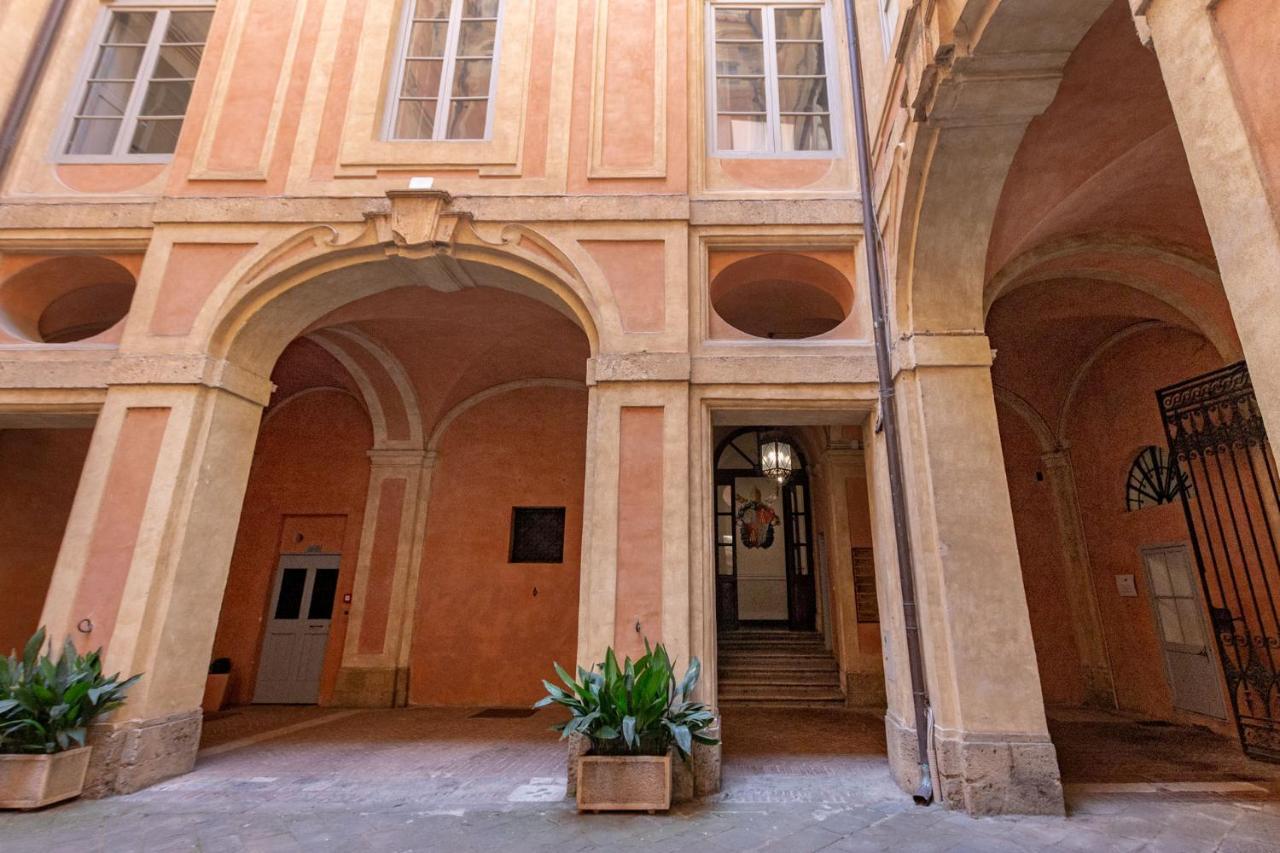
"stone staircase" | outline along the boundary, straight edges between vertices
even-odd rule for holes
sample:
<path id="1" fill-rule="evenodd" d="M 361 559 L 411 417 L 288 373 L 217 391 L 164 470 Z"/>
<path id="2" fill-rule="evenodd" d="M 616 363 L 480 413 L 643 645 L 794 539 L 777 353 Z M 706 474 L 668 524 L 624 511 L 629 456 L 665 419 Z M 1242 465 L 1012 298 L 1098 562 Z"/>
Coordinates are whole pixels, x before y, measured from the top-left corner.
<path id="1" fill-rule="evenodd" d="M 773 629 L 742 629 L 720 634 L 718 644 L 718 673 L 719 701 L 722 706 L 745 705 L 776 707 L 803 706 L 827 706 L 842 707 L 845 703 L 836 660 L 819 633 Z"/>

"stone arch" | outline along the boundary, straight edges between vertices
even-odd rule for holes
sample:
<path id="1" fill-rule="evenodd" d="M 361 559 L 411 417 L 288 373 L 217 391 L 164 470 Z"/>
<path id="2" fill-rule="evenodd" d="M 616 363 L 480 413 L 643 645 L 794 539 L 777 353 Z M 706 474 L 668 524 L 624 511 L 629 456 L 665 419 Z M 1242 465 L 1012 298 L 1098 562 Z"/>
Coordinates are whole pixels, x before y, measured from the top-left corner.
<path id="1" fill-rule="evenodd" d="M 357 328 L 343 325 L 310 332 L 307 336 L 337 360 L 357 384 L 372 422 L 374 431 L 374 449 L 422 449 L 424 432 L 418 398 L 403 363 L 384 346 Z M 403 420 L 403 430 L 398 430 L 388 422 L 392 419 Z M 392 432 L 399 432 L 403 437 L 395 437 Z"/>
<path id="2" fill-rule="evenodd" d="M 970 0 L 953 12 L 938 11 L 918 25 L 927 31 L 920 38 L 935 45 L 933 64 L 913 102 L 916 135 L 904 173 L 903 207 L 896 231 L 897 286 L 896 321 L 901 331 L 980 333 L 983 327 L 983 289 L 986 279 L 987 250 L 1005 179 L 1029 122 L 1053 102 L 1069 55 L 1113 0 L 1078 0 L 1069 4 L 1051 0 L 1003 0 L 997 3 Z"/>
<path id="3" fill-rule="evenodd" d="M 1063 446 L 1061 438 L 1050 426 L 1043 416 L 1024 398 L 1012 391 L 999 385 L 994 385 L 993 389 L 996 402 L 1018 415 L 1035 436 L 1042 453 L 1051 453 L 1060 450 Z"/>
<path id="4" fill-rule="evenodd" d="M 557 310 L 583 329 L 593 355 L 600 350 L 599 309 L 582 276 L 548 252 L 519 247 L 529 235 L 501 228 L 497 240 L 489 240 L 476 231 L 469 215 L 455 212 L 399 210 L 394 197 L 391 215 L 370 216 L 363 231 L 344 243 L 336 227 L 324 229 L 331 239 L 322 240 L 320 231 L 310 235 L 321 250 L 277 269 L 270 256 L 248 266 L 220 300 L 212 300 L 196 326 L 211 326 L 206 351 L 258 376 L 266 376 L 285 345 L 332 311 L 365 297 L 396 288 L 424 286 L 446 293 L 476 287 L 492 287 L 525 295 Z M 307 240 L 294 239 L 275 256 L 293 259 Z M 449 203 L 439 194 L 427 193 L 409 195 L 404 201 Z"/>
<path id="5" fill-rule="evenodd" d="M 528 388 L 541 387 L 563 388 L 577 390 L 586 390 L 586 386 L 581 381 L 550 378 L 537 378 L 509 382 L 490 387 L 474 394 L 458 403 L 442 416 L 433 429 L 425 448 L 430 452 L 437 452 L 441 442 L 453 423 L 466 412 L 488 399 L 507 393 Z"/>

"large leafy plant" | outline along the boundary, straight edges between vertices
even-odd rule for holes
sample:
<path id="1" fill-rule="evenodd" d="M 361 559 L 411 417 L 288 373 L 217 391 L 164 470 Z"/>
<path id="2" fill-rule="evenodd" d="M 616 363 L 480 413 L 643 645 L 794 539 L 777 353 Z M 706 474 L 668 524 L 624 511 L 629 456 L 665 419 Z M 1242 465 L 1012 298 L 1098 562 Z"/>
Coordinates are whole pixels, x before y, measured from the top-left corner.
<path id="1" fill-rule="evenodd" d="M 138 674 L 121 682 L 119 674 L 103 677 L 100 650 L 81 655 L 68 639 L 56 661 L 52 656 L 52 643 L 46 653 L 41 653 L 47 635 L 42 627 L 26 644 L 20 658 L 15 654 L 0 659 L 0 753 L 47 754 L 84 746 L 88 726 L 101 716 L 122 705 L 127 691 L 139 678 Z"/>
<path id="2" fill-rule="evenodd" d="M 683 759 L 688 760 L 694 742 L 715 745 L 720 741 L 706 732 L 716 719 L 707 705 L 689 700 L 700 676 L 700 663 L 696 657 L 692 660 L 683 678 L 677 681 L 673 663 L 662 643 L 651 649 L 646 639 L 645 654 L 634 662 L 628 657 L 620 667 L 612 647 L 606 651 L 605 660 L 588 671 L 578 667 L 576 680 L 557 663 L 554 667 L 565 688 L 544 680 L 548 695 L 534 705 L 538 708 L 555 703 L 567 708 L 571 715 L 568 721 L 552 728 L 562 733 L 562 739 L 577 734 L 589 738 L 591 755 L 664 755 L 674 746 Z"/>

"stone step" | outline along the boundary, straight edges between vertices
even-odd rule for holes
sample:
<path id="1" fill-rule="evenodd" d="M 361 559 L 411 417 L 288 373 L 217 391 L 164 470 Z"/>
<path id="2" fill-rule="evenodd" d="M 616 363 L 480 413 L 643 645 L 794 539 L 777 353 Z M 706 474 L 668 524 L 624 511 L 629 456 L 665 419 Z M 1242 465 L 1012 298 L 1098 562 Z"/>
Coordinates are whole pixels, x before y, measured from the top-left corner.
<path id="1" fill-rule="evenodd" d="M 843 699 L 843 695 L 836 685 L 808 684 L 790 684 L 786 685 L 768 684 L 727 684 L 721 683 L 719 693 L 721 699 L 765 698 L 786 698 L 798 700 L 821 699 Z"/>
<path id="2" fill-rule="evenodd" d="M 838 670 L 833 662 L 825 665 L 778 667 L 760 666 L 753 663 L 745 663 L 730 665 L 722 664 L 717 671 L 720 679 L 739 677 L 747 677 L 765 680 L 792 677 L 819 678 L 838 678 Z"/>
<path id="3" fill-rule="evenodd" d="M 739 676 L 731 676 L 731 678 L 722 678 L 719 682 L 720 690 L 743 688 L 759 688 L 771 690 L 778 693 L 791 693 L 796 688 L 821 688 L 825 690 L 840 690 L 840 679 L 834 677 L 827 679 L 809 679 L 802 676 L 787 676 L 783 678 L 762 679 Z"/>
<path id="4" fill-rule="evenodd" d="M 721 665 L 728 661 L 740 662 L 745 661 L 761 661 L 769 665 L 779 661 L 791 661 L 802 662 L 828 660 L 834 660 L 833 656 L 827 651 L 801 652 L 773 650 L 772 651 L 746 652 L 737 651 L 721 653 L 717 658 Z"/>
<path id="5" fill-rule="evenodd" d="M 843 708 L 845 704 L 843 697 L 836 699 L 816 699 L 798 700 L 786 698 L 777 698 L 761 699 L 757 698 L 739 699 L 721 697 L 720 706 L 733 708 L 744 707 L 773 708 Z"/>

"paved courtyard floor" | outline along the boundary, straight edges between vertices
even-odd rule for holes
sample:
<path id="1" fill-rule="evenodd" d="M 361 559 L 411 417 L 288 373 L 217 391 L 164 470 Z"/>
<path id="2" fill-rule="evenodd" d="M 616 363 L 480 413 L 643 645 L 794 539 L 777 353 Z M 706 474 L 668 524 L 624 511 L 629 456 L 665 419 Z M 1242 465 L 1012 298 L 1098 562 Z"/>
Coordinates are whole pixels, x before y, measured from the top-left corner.
<path id="1" fill-rule="evenodd" d="M 936 807 L 915 807 L 889 780 L 880 717 L 828 709 L 804 714 L 738 707 L 725 713 L 724 790 L 713 798 L 676 807 L 669 815 L 578 815 L 564 796 L 564 751 L 547 728 L 558 716 L 551 710 L 528 716 L 481 716 L 461 708 L 363 711 L 270 707 L 233 710 L 208 719 L 195 771 L 130 796 L 68 803 L 31 814 L 0 814 L 1 853 L 64 851 L 568 851 L 591 850 L 969 851 L 1066 850 L 1111 851 L 1280 851 L 1280 767 L 1244 760 L 1230 742 L 1198 729 L 1147 725 L 1115 716 L 1061 715 L 1052 726 L 1067 784 L 1069 818 L 971 818 Z"/>

